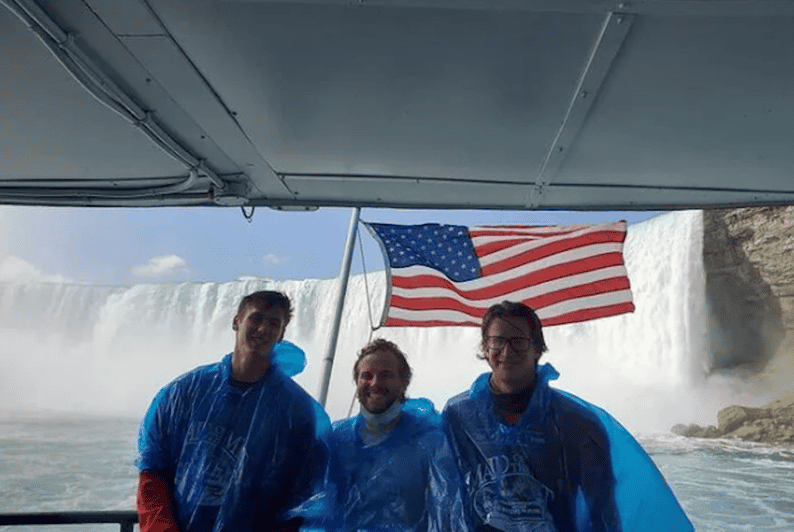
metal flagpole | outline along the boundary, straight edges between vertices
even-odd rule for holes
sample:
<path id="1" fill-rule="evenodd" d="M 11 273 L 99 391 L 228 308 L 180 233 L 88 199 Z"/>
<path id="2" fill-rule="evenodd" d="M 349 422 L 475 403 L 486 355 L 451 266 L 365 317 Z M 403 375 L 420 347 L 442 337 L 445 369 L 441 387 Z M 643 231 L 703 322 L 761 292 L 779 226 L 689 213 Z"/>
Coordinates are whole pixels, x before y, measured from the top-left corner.
<path id="1" fill-rule="evenodd" d="M 355 239 L 360 213 L 360 207 L 355 207 L 352 213 L 344 257 L 339 282 L 339 289 L 335 315 L 331 333 L 328 344 L 326 356 L 324 360 L 324 364 L 323 377 L 319 393 L 319 401 L 322 406 L 325 407 L 331 374 L 336 348 L 340 325 L 349 276 L 353 252 L 355 245 Z"/>

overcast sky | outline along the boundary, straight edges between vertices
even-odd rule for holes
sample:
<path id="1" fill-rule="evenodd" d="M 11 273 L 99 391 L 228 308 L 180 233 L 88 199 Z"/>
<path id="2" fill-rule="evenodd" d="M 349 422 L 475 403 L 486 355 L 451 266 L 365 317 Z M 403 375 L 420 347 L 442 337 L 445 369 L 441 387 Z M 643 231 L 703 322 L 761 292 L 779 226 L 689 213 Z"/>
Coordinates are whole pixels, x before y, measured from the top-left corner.
<path id="1" fill-rule="evenodd" d="M 239 208 L 173 208 L 127 209 L 15 207 L 4 206 L 0 208 L 0 281 L 45 282 L 66 281 L 98 285 L 181 282 L 186 281 L 230 281 L 246 276 L 276 279 L 330 278 L 339 275 L 352 209 L 328 208 L 312 212 L 281 212 L 266 208 L 256 208 L 252 222 L 246 221 Z M 365 221 L 411 224 L 436 222 L 466 225 L 521 223 L 540 224 L 597 223 L 624 219 L 633 224 L 659 214 L 655 212 L 406 211 L 362 208 L 361 219 Z M 362 232 L 367 272 L 383 269 L 383 260 L 379 248 L 366 230 Z M 353 260 L 353 273 L 362 272 L 362 259 L 357 246 Z"/>

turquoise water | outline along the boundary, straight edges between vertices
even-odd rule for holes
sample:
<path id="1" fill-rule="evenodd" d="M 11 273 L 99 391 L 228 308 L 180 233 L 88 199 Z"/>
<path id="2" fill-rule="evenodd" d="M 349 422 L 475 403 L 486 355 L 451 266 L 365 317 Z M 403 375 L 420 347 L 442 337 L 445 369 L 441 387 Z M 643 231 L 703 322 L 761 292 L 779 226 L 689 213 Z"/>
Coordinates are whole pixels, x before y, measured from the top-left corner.
<path id="1" fill-rule="evenodd" d="M 791 532 L 794 528 L 794 447 L 766 445 L 732 440 L 688 439 L 671 435 L 639 438 L 667 479 L 698 532 L 743 531 Z"/>
<path id="2" fill-rule="evenodd" d="M 109 417 L 36 417 L 0 419 L 0 512 L 84 510 L 134 510 L 137 472 L 133 465 L 137 419 Z M 794 447 L 781 447 L 726 440 L 687 439 L 669 434 L 639 437 L 641 442 L 660 468 L 699 532 L 735 531 L 790 532 L 794 529 Z M 79 529 L 72 526 L 0 527 L 4 531 L 71 532 Z M 81 525 L 79 530 L 102 531 L 119 530 L 117 525 L 99 526 Z"/>
<path id="3" fill-rule="evenodd" d="M 133 465 L 137 424 L 136 419 L 93 417 L 94 418 L 37 416 L 30 418 L 0 419 L 0 512 L 124 510 L 135 509 L 135 492 L 137 485 L 137 471 Z M 48 526 L 0 527 L 2 531 L 36 532 L 119 531 L 119 525 L 78 525 L 64 526 Z"/>

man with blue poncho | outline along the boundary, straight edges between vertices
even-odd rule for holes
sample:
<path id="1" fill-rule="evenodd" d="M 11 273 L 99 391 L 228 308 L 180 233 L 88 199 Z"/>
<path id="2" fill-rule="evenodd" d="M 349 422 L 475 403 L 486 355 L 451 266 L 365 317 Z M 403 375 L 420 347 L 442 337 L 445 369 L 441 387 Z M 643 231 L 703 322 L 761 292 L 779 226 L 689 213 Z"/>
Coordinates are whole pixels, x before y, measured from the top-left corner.
<path id="1" fill-rule="evenodd" d="M 330 424 L 322 408 L 288 376 L 299 372 L 305 363 L 302 351 L 282 340 L 292 313 L 290 300 L 280 292 L 260 291 L 242 299 L 232 323 L 235 339 L 234 351 L 218 363 L 202 366 L 182 375 L 164 387 L 154 399 L 141 424 L 139 435 L 137 464 L 139 469 L 138 510 L 141 532 L 285 532 L 298 530 L 300 520 L 290 516 L 289 511 L 310 496 L 326 467 L 327 453 L 321 434 Z M 287 360 L 280 360 L 279 354 L 286 347 Z M 288 355 L 299 352 L 298 364 Z"/>
<path id="2" fill-rule="evenodd" d="M 312 524 L 324 530 L 335 530 L 415 532 L 457 530 L 468 530 L 461 523 L 463 514 L 459 489 L 460 484 L 452 455 L 440 426 L 440 416 L 427 399 L 405 399 L 405 393 L 411 378 L 411 370 L 405 356 L 396 344 L 383 339 L 376 339 L 361 350 L 353 369 L 353 375 L 361 408 L 359 416 L 335 422 L 329 439 L 330 459 L 325 492 L 317 498 L 324 499 L 323 515 Z"/>
<path id="3" fill-rule="evenodd" d="M 492 371 L 477 378 L 469 390 L 451 399 L 444 410 L 443 417 L 464 484 L 466 514 L 475 531 L 530 532 L 548 532 L 693 531 L 692 526 L 658 469 L 634 438 L 604 411 L 571 395 L 549 387 L 549 381 L 559 376 L 551 365 L 538 366 L 539 358 L 546 348 L 539 319 L 532 309 L 523 304 L 506 301 L 490 307 L 484 316 L 481 329 L 481 350 Z"/>

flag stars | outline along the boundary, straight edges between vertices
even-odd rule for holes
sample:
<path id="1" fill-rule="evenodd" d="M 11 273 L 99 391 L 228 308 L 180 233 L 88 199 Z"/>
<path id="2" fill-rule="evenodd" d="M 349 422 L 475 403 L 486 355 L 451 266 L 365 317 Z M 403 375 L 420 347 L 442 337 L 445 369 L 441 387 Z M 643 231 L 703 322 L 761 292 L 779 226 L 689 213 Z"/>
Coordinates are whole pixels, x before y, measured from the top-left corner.
<path id="1" fill-rule="evenodd" d="M 467 228 L 460 226 L 429 224 L 418 226 L 403 226 L 388 224 L 370 224 L 370 226 L 383 242 L 391 268 L 402 268 L 414 265 L 422 265 L 439 271 L 454 281 L 461 281 L 480 277 L 479 262 L 475 254 L 473 244 L 468 236 Z"/>

